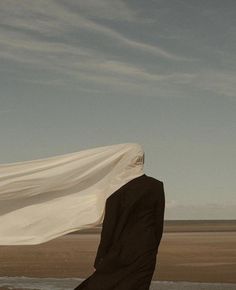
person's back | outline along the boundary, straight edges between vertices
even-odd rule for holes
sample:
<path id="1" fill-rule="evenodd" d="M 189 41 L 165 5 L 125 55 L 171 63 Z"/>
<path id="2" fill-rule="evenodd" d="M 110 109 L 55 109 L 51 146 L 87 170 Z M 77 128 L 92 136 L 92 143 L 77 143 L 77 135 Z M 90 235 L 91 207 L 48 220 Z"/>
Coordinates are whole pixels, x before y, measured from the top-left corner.
<path id="1" fill-rule="evenodd" d="M 119 238 L 123 249 L 122 256 L 127 264 L 142 254 L 151 250 L 157 251 L 163 232 L 165 201 L 165 199 L 163 183 L 155 178 L 147 176 L 145 174 L 137 179 L 130 182 L 122 193 L 121 212 L 126 212 L 128 213 L 125 220 L 120 219 L 124 223 L 120 226 L 123 230 Z M 114 238 L 115 243 L 118 239 Z"/>
<path id="2" fill-rule="evenodd" d="M 163 182 L 144 174 L 128 182 L 107 198 L 100 242 L 98 248 L 94 264 L 96 271 L 75 289 L 96 289 L 103 290 L 114 289 L 136 290 L 140 289 L 145 290 L 149 289 L 154 270 L 155 270 L 156 258 L 163 231 L 165 202 L 165 198 Z M 99 288 L 95 287 L 100 284 Z M 103 275 L 108 274 L 106 277 Z"/>

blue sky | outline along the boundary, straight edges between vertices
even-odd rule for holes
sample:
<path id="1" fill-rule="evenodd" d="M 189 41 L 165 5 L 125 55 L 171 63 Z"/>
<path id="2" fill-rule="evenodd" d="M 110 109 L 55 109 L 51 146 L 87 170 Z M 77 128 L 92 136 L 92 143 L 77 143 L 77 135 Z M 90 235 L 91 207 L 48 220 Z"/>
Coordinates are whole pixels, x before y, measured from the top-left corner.
<path id="1" fill-rule="evenodd" d="M 228 0 L 224 1 L 213 0 L 197 1 L 190 0 L 154 1 L 90 0 L 82 1 L 62 0 L 48 1 L 11 0 L 0 2 L 0 131 L 2 136 L 0 146 L 0 163 L 6 163 L 41 158 L 83 150 L 88 148 L 118 143 L 135 142 L 140 143 L 145 151 L 145 173 L 164 181 L 166 196 L 166 219 L 236 219 L 235 147 L 236 141 L 236 52 L 236 2 Z"/>

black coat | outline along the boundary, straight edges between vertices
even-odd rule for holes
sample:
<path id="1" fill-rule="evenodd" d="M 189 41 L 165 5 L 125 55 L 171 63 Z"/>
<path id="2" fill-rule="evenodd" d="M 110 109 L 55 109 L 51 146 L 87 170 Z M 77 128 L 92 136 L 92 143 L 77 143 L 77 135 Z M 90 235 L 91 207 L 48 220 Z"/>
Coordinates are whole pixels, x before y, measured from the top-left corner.
<path id="1" fill-rule="evenodd" d="M 94 264 L 96 271 L 74 289 L 78 290 L 148 290 L 150 285 L 155 268 L 158 249 L 163 233 L 165 202 L 164 186 L 162 182 L 150 176 L 144 174 L 131 180 L 124 185 L 107 198 L 105 206 L 105 214 L 101 234 L 100 242 Z"/>

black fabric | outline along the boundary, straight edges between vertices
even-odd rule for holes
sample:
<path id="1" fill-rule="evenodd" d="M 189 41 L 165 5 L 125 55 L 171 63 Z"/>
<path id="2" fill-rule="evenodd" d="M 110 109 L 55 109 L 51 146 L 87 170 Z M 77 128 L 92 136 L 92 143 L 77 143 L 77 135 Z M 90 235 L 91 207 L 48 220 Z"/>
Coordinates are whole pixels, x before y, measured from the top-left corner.
<path id="1" fill-rule="evenodd" d="M 158 249 L 163 233 L 165 202 L 165 195 L 163 182 L 145 174 L 133 179 L 124 185 L 107 198 L 105 208 L 105 214 L 103 222 L 100 241 L 94 263 L 96 271 L 75 288 L 77 290 L 148 290 L 150 286 L 153 274 L 155 268 Z"/>

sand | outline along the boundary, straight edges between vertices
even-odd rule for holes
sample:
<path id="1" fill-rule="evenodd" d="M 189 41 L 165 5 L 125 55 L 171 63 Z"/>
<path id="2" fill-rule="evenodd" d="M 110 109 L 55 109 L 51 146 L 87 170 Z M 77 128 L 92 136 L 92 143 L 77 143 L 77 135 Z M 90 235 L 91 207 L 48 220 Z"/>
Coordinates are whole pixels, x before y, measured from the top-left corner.
<path id="1" fill-rule="evenodd" d="M 195 232 L 167 233 L 164 232 L 157 257 L 156 268 L 152 280 L 177 281 L 221 282 L 236 283 L 236 232 Z M 0 246 L 0 277 L 7 276 L 13 277 L 17 276 L 34 277 L 48 277 L 63 278 L 70 277 L 87 278 L 93 271 L 93 264 L 98 244 L 100 239 L 100 234 L 80 234 L 66 235 L 61 237 L 39 245 L 25 246 Z"/>
<path id="2" fill-rule="evenodd" d="M 69 278 L 63 279 L 53 278 L 28 278 L 8 279 L 8 283 L 5 278 L 5 282 L 1 283 L 1 277 L 0 282 L 0 289 L 8 290 L 12 289 L 17 290 L 72 290 L 84 280 L 81 279 Z M 150 286 L 150 290 L 236 290 L 236 284 L 230 283 L 205 283 L 193 282 L 159 281 L 152 281 Z"/>
<path id="3" fill-rule="evenodd" d="M 186 290 L 232 290 L 236 289 L 236 221 L 165 221 L 163 237 L 158 252 L 155 271 L 152 279 L 151 290 Z M 45 243 L 39 245 L 13 246 L 0 246 L 0 290 L 8 290 L 12 289 L 17 290 L 71 290 L 94 271 L 93 265 L 97 249 L 100 239 L 100 234 L 101 228 L 98 227 L 63 236 Z M 212 284 L 203 284 L 208 282 Z"/>

